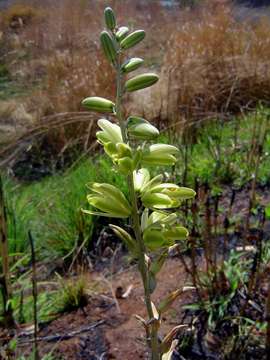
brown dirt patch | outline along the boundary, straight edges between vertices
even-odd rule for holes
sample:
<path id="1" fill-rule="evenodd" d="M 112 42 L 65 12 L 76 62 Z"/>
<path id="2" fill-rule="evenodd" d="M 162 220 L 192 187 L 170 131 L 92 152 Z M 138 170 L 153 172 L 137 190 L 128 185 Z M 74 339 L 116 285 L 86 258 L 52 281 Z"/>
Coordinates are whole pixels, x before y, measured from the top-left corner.
<path id="1" fill-rule="evenodd" d="M 118 307 L 115 303 L 110 290 L 104 292 L 93 297 L 88 305 L 82 310 L 78 310 L 60 317 L 52 322 L 40 332 L 39 337 L 47 336 L 59 334 L 64 335 L 90 326 L 101 320 L 105 322 L 88 331 L 76 335 L 69 339 L 52 342 L 41 341 L 40 348 L 42 354 L 48 353 L 55 347 L 54 355 L 58 358 L 67 360 L 76 359 L 85 359 L 89 360 L 100 359 L 123 359 L 128 360 L 147 359 L 147 349 L 144 343 L 144 330 L 134 317 L 135 314 L 146 317 L 143 301 L 143 291 L 140 278 L 135 266 L 126 270 L 119 272 L 112 277 L 110 284 L 114 290 L 119 286 L 126 290 L 130 284 L 134 286 L 128 298 L 118 300 Z M 175 258 L 169 258 L 159 276 L 161 287 L 157 287 L 153 297 L 154 303 L 157 303 L 169 293 L 177 288 L 181 288 L 186 285 L 188 281 L 187 276 L 179 259 Z M 181 323 L 181 306 L 190 299 L 192 294 L 184 294 L 174 305 L 163 320 L 163 324 L 161 335 L 162 337 L 171 328 Z M 89 281 L 98 280 L 101 278 L 99 273 L 89 275 Z M 31 350 L 31 346 L 22 348 L 23 352 L 27 353 Z"/>

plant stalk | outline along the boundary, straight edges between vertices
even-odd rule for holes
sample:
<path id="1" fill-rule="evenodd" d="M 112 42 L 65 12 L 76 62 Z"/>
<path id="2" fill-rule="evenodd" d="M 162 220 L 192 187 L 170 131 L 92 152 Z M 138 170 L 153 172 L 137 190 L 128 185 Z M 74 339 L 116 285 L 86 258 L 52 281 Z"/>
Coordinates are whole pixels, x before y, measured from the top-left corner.
<path id="1" fill-rule="evenodd" d="M 268 285 L 268 294 L 266 302 L 266 320 L 267 324 L 266 337 L 266 346 L 267 360 L 270 360 L 270 282 Z"/>
<path id="2" fill-rule="evenodd" d="M 38 316 L 37 303 L 38 297 L 36 269 L 36 258 L 34 246 L 34 240 L 30 231 L 29 230 L 28 235 L 31 251 L 32 272 L 32 287 L 33 303 L 33 307 L 34 327 L 34 358 L 35 360 L 39 360 L 40 359 L 38 347 L 38 339 L 37 341 L 38 333 Z"/>
<path id="3" fill-rule="evenodd" d="M 0 288 L 2 288 L 3 306 L 4 319 L 5 327 L 9 328 L 14 326 L 15 322 L 13 316 L 12 306 L 9 302 L 12 297 L 10 283 L 9 257 L 8 250 L 8 245 L 7 222 L 7 217 L 3 185 L 1 175 L 0 178 L 0 253 L 2 261 L 2 274 L 0 277 Z"/>
<path id="4" fill-rule="evenodd" d="M 139 271 L 140 271 L 144 288 L 144 297 L 150 324 L 150 335 L 151 353 L 152 351 L 151 360 L 160 360 L 158 337 L 157 330 L 155 324 L 151 325 L 151 323 L 154 319 L 154 317 L 151 300 L 151 295 L 149 283 L 149 278 L 147 266 L 145 260 L 145 247 L 143 241 L 141 232 L 140 221 L 137 198 L 134 186 L 133 176 L 132 174 L 127 177 L 128 189 L 132 208 L 132 212 L 131 216 L 132 220 L 132 224 L 136 240 L 138 244 L 139 248 Z M 122 91 L 123 93 L 122 84 L 121 67 L 120 58 L 120 54 L 119 54 L 117 63 L 116 67 L 117 77 L 117 85 L 116 108 L 116 116 L 119 122 L 121 130 L 124 143 L 128 143 L 128 139 L 126 131 L 126 126 L 125 121 L 123 117 L 122 110 Z"/>

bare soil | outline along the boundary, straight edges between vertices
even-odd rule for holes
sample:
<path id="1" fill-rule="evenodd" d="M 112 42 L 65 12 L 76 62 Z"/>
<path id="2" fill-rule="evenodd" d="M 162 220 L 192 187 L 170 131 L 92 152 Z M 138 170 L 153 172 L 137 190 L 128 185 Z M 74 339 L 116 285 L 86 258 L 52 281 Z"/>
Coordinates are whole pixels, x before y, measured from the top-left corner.
<path id="1" fill-rule="evenodd" d="M 62 359 L 68 360 L 75 359 L 86 359 L 90 360 L 99 359 L 123 359 L 128 360 L 147 359 L 147 350 L 143 340 L 145 335 L 144 330 L 135 318 L 135 314 L 139 315 L 146 318 L 145 309 L 143 302 L 143 288 L 136 268 L 135 266 L 127 270 L 121 271 L 113 276 L 110 285 L 114 291 L 121 286 L 125 291 L 131 284 L 133 287 L 130 294 L 126 299 L 115 299 L 110 290 L 101 294 L 94 296 L 86 307 L 60 317 L 52 322 L 39 333 L 40 337 L 45 337 L 52 335 L 67 335 L 74 331 L 79 331 L 91 326 L 102 320 L 104 321 L 91 330 L 84 332 L 65 340 L 49 341 L 41 341 L 39 344 L 41 354 L 45 354 L 50 352 L 54 348 L 56 357 Z M 154 296 L 154 302 L 158 303 L 163 298 L 170 292 L 177 288 L 181 288 L 188 284 L 188 279 L 182 264 L 177 258 L 169 258 L 160 274 L 159 279 L 162 287 L 156 289 Z M 192 293 L 185 293 L 179 300 L 175 301 L 174 306 L 163 320 L 162 336 L 175 326 L 181 324 L 182 305 L 187 302 L 192 298 Z M 89 276 L 89 281 L 95 281 L 100 280 L 100 274 L 94 273 Z M 31 344 L 22 347 L 22 351 L 28 353 L 31 349 Z"/>

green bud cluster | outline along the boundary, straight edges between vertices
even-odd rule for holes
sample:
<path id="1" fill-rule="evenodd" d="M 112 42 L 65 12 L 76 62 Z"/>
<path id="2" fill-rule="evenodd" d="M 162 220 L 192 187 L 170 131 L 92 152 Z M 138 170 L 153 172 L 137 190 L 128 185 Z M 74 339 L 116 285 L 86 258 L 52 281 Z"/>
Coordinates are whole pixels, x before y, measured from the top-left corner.
<path id="1" fill-rule="evenodd" d="M 109 184 L 94 183 L 89 185 L 90 193 L 87 198 L 92 210 L 83 210 L 86 214 L 116 218 L 130 218 L 133 229 L 132 235 L 124 229 L 115 225 L 111 225 L 111 229 L 124 243 L 134 258 L 138 259 L 145 290 L 145 300 L 150 322 L 140 319 L 144 326 L 151 345 L 152 353 L 152 360 L 161 360 L 161 355 L 168 352 L 172 339 L 171 332 L 166 336 L 163 343 L 159 344 L 157 334 L 161 321 L 161 315 L 182 291 L 176 290 L 166 298 L 156 307 L 151 300 L 151 295 L 156 286 L 156 275 L 160 271 L 169 252 L 170 247 L 179 241 L 184 241 L 188 235 L 188 230 L 179 224 L 178 210 L 182 202 L 194 198 L 196 194 L 192 189 L 182 187 L 170 182 L 164 182 L 162 174 L 152 177 L 146 166 L 172 166 L 178 161 L 179 149 L 173 145 L 151 143 L 159 136 L 159 131 L 153 124 L 141 117 L 132 115 L 124 119 L 121 102 L 123 97 L 126 93 L 137 91 L 154 85 L 160 78 L 154 73 L 145 73 L 126 79 L 127 75 L 141 67 L 145 63 L 143 59 L 136 57 L 125 59 L 126 51 L 132 48 L 143 40 L 146 34 L 142 29 L 130 32 L 128 26 L 118 26 L 114 13 L 111 8 L 106 8 L 104 14 L 106 29 L 101 32 L 100 38 L 101 46 L 107 59 L 115 69 L 117 76 L 117 94 L 115 102 L 99 97 L 88 97 L 82 101 L 82 105 L 89 110 L 111 115 L 110 119 L 103 118 L 98 120 L 99 129 L 96 134 L 97 140 L 104 148 L 105 152 L 111 159 L 118 172 L 126 175 L 129 189 L 128 199 L 117 187 Z M 155 259 L 150 259 L 146 252 L 152 252 L 157 255 Z"/>

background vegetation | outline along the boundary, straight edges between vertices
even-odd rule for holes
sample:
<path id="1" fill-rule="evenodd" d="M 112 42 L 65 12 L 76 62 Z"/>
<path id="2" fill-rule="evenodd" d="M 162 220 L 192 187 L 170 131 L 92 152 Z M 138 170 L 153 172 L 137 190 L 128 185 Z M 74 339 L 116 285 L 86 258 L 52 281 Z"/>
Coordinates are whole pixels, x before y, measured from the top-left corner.
<path id="1" fill-rule="evenodd" d="M 197 292 L 187 306 L 185 321 L 191 331 L 177 333 L 179 354 L 188 358 L 219 356 L 213 348 L 221 349 L 225 359 L 231 359 L 236 352 L 244 359 L 265 357 L 270 346 L 270 307 L 269 282 L 270 154 L 269 110 L 270 88 L 270 21 L 265 7 L 262 16 L 242 17 L 243 9 L 226 1 L 181 2 L 181 6 L 167 7 L 156 1 L 106 1 L 114 8 L 120 19 L 127 19 L 131 29 L 138 25 L 147 30 L 148 37 L 138 53 L 147 54 L 148 64 L 161 76 L 160 85 L 129 97 L 126 103 L 127 112 L 136 109 L 136 113 L 155 123 L 162 129 L 161 142 L 169 140 L 180 147 L 181 157 L 175 167 L 161 169 L 166 177 L 174 179 L 177 183 L 195 188 L 198 194 L 195 202 L 184 204 L 179 215 L 191 232 L 189 241 L 181 246 L 179 258 Z M 61 313 L 84 307 L 91 297 L 93 285 L 85 280 L 85 274 L 91 269 L 99 267 L 109 248 L 114 252 L 118 245 L 105 220 L 82 216 L 80 209 L 86 207 L 87 183 L 95 181 L 112 183 L 127 191 L 124 179 L 115 173 L 111 163 L 100 155 L 99 148 L 93 139 L 96 131 L 96 117 L 82 111 L 80 103 L 85 96 L 100 95 L 110 98 L 115 90 L 111 67 L 104 58 L 97 41 L 105 2 L 101 1 L 67 0 L 57 2 L 46 0 L 41 4 L 37 1 L 21 1 L 0 11 L 0 157 L 6 213 L 13 314 L 18 325 L 33 323 L 33 302 L 31 277 L 33 265 L 29 240 L 29 230 L 33 236 L 36 255 L 38 298 L 38 317 L 40 325 L 53 319 Z M 2 347 L 15 358 L 17 343 L 3 337 Z M 0 307 L 4 313 L 2 297 Z"/>

